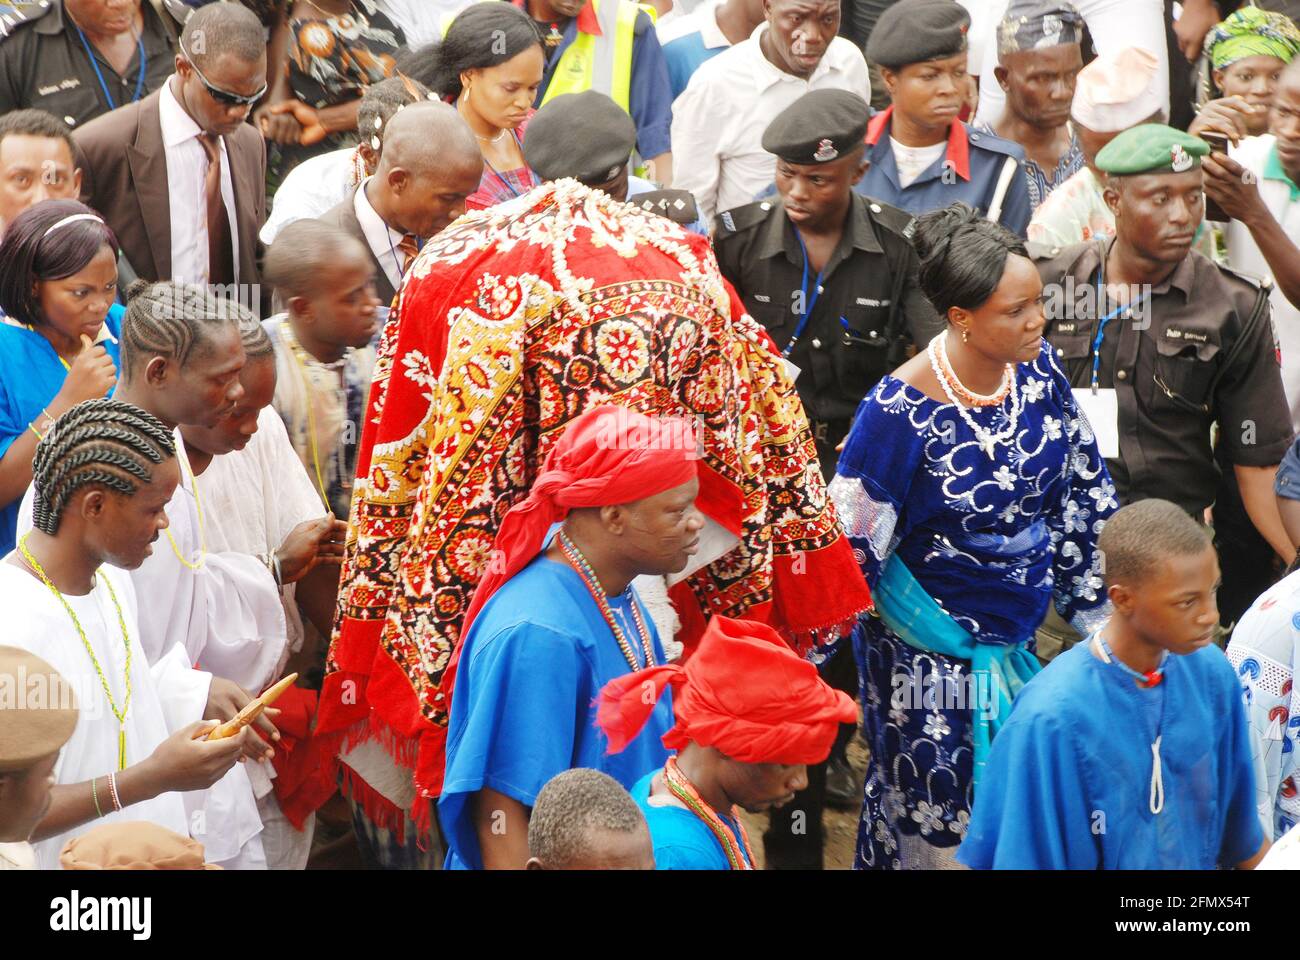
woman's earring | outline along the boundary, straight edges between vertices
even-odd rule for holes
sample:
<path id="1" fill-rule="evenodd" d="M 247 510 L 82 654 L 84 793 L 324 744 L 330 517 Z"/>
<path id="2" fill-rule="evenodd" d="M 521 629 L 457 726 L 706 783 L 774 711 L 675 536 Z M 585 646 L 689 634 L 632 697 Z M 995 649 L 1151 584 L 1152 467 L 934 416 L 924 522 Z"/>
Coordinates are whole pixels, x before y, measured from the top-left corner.
<path id="1" fill-rule="evenodd" d="M 962 329 L 962 339 L 963 343 L 968 343 L 969 339 L 969 332 L 968 328 L 964 327 Z"/>

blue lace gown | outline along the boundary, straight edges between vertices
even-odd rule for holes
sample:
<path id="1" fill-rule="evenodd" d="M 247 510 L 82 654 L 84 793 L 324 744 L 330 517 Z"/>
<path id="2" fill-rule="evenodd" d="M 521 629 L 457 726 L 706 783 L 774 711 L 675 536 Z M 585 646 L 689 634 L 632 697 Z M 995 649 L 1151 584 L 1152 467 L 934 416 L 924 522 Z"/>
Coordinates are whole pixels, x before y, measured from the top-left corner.
<path id="1" fill-rule="evenodd" d="M 1022 403 L 1014 438 L 995 446 L 992 459 L 953 405 L 936 401 L 892 376 L 884 378 L 861 403 L 830 490 L 866 578 L 873 589 L 886 560 L 895 552 L 929 594 L 980 643 L 1015 644 L 1029 642 L 1051 603 L 1085 635 L 1104 618 L 1106 605 L 1095 542 L 1105 518 L 1118 507 L 1115 491 L 1088 425 L 1046 343 L 1036 360 L 1017 365 L 1016 388 Z M 973 758 L 972 715 L 976 680 L 969 661 L 912 648 L 875 616 L 863 616 L 852 637 L 863 689 L 864 732 L 871 750 L 854 867 L 880 869 L 951 867 L 969 820 Z M 974 422 L 997 433 L 1008 425 L 1013 402 L 1010 397 L 999 406 L 970 410 Z"/>

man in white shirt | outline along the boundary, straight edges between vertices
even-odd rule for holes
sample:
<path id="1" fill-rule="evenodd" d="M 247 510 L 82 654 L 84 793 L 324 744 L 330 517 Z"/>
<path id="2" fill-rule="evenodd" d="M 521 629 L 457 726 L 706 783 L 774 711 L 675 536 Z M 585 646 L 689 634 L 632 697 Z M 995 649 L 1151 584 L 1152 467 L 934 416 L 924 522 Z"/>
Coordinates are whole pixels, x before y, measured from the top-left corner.
<path id="1" fill-rule="evenodd" d="M 1111 56 L 1128 47 L 1138 47 L 1155 56 L 1158 62 L 1158 108 L 1168 117 L 1170 105 L 1169 64 L 1165 23 L 1165 7 L 1162 0 L 1071 0 L 1084 21 L 1097 53 L 1102 56 Z M 973 18 L 983 20 L 979 32 L 985 46 L 980 57 L 979 101 L 975 120 L 992 125 L 997 124 L 1005 108 L 1005 94 L 993 73 L 999 64 L 996 26 L 1006 14 L 1010 0 L 988 0 L 984 3 L 967 3 Z M 1176 65 L 1185 71 L 1188 65 L 1184 62 Z M 972 37 L 978 32 L 972 22 Z"/>
<path id="2" fill-rule="evenodd" d="M 762 149 L 761 136 L 773 117 L 811 89 L 844 88 L 870 101 L 870 85 L 865 57 L 851 42 L 835 35 L 840 25 L 840 0 L 765 0 L 766 20 L 750 37 L 702 64 L 673 105 L 672 139 L 674 163 L 673 185 L 694 193 L 702 220 L 710 223 L 715 213 L 748 203 L 774 184 L 776 158 Z"/>
<path id="3" fill-rule="evenodd" d="M 1232 218 L 1224 230 L 1228 266 L 1235 270 L 1273 283 L 1270 297 L 1283 381 L 1293 425 L 1300 424 L 1300 308 L 1300 252 L 1296 245 L 1300 234 L 1300 61 L 1293 61 L 1279 78 L 1270 115 L 1270 134 L 1241 139 L 1229 158 L 1215 152 L 1204 164 L 1206 192 Z"/>
<path id="4" fill-rule="evenodd" d="M 258 237 L 268 248 L 283 227 L 298 220 L 317 218 L 353 194 L 361 181 L 375 173 L 381 153 L 383 130 L 396 112 L 408 104 L 429 98 L 430 94 L 425 86 L 407 77 L 392 77 L 366 87 L 359 106 L 357 129 L 364 132 L 358 145 L 326 153 L 301 162 L 287 175 L 274 195 L 272 210 Z"/>
<path id="5" fill-rule="evenodd" d="M 375 175 L 364 181 L 353 194 L 317 219 L 340 228 L 362 241 L 371 253 L 377 268 L 376 293 L 384 304 L 390 304 L 401 284 L 401 279 L 425 239 L 437 233 L 463 213 L 466 198 L 477 189 L 482 176 L 483 158 L 471 129 L 454 109 L 443 103 L 416 103 L 394 115 L 383 134 L 381 155 Z"/>
<path id="6" fill-rule="evenodd" d="M 117 236 L 122 253 L 134 274 L 144 279 L 220 284 L 257 283 L 257 234 L 265 215 L 265 144 L 259 132 L 244 122 L 252 106 L 266 91 L 266 48 L 259 18 L 239 4 L 215 3 L 196 10 L 187 20 L 179 44 L 175 74 L 156 93 L 90 121 L 73 135 L 84 158 L 82 200 L 102 214 Z"/>
<path id="7" fill-rule="evenodd" d="M 376 0 L 377 6 L 396 25 L 401 28 L 406 38 L 408 47 L 414 49 L 440 40 L 447 26 L 457 13 L 466 7 L 471 0 Z"/>

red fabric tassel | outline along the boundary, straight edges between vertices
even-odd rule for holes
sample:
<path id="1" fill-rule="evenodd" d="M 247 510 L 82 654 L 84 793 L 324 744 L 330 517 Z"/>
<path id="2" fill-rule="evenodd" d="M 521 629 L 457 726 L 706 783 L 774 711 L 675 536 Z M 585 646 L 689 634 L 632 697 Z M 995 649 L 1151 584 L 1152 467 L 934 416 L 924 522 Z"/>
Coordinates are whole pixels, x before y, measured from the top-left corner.
<path id="1" fill-rule="evenodd" d="M 641 731 L 662 695 L 666 685 L 682 683 L 685 675 L 683 668 L 677 665 L 669 665 L 630 673 L 612 680 L 603 687 L 597 698 L 596 726 L 608 737 L 607 754 L 616 754 L 622 751 Z"/>

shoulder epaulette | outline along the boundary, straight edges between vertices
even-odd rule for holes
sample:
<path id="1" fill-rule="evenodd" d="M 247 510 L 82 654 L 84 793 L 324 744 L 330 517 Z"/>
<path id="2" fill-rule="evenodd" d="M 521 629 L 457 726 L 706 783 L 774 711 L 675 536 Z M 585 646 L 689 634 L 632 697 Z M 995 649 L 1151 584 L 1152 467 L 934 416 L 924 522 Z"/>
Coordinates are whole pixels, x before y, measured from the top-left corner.
<path id="1" fill-rule="evenodd" d="M 674 189 L 664 189 L 644 193 L 628 198 L 627 202 L 649 212 L 654 213 L 681 224 L 693 224 L 698 218 L 697 204 L 694 197 L 688 190 Z"/>
<path id="2" fill-rule="evenodd" d="M 774 197 L 773 199 L 754 202 L 722 212 L 715 217 L 715 236 L 720 238 L 747 230 L 763 222 L 771 210 L 781 201 Z"/>
<path id="3" fill-rule="evenodd" d="M 1020 145 L 1012 141 L 1007 140 L 987 131 L 969 129 L 968 134 L 971 146 L 1013 157 L 1020 161 L 1024 161 L 1024 150 Z"/>
<path id="4" fill-rule="evenodd" d="M 1218 261 L 1212 261 L 1219 267 L 1220 271 L 1230 277 L 1248 284 L 1253 289 L 1271 289 L 1273 282 L 1271 278 L 1241 271 Z"/>
<path id="5" fill-rule="evenodd" d="M 23 27 L 38 20 L 50 12 L 53 8 L 55 0 L 37 0 L 37 2 L 0 2 L 0 42 Z"/>
<path id="6" fill-rule="evenodd" d="M 873 198 L 865 198 L 867 207 L 874 222 L 910 241 L 915 229 L 916 217 L 907 211 Z"/>

